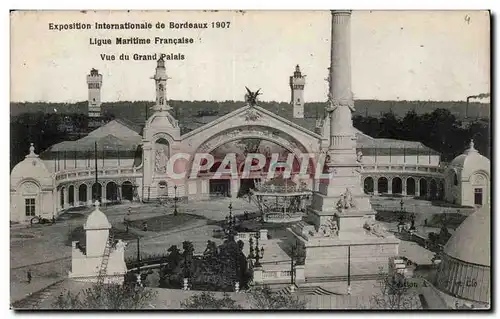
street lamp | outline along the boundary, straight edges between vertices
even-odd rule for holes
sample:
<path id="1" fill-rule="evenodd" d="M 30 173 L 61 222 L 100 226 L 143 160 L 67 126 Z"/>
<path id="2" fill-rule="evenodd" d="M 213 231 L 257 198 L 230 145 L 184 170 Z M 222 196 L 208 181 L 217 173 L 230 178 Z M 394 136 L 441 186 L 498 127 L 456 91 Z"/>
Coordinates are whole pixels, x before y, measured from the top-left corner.
<path id="1" fill-rule="evenodd" d="M 291 284 L 290 288 L 292 292 L 294 292 L 295 286 L 295 274 L 296 276 L 294 265 L 295 267 L 295 263 L 294 262 L 298 261 L 299 255 L 299 245 L 298 240 L 291 248 L 291 280 L 290 284 Z"/>
<path id="2" fill-rule="evenodd" d="M 177 216 L 178 215 L 177 206 L 177 199 L 178 201 L 177 194 L 177 185 L 174 185 L 174 213 L 173 211 L 174 216 Z"/>
<path id="3" fill-rule="evenodd" d="M 229 209 L 229 214 L 230 215 L 226 216 L 226 222 L 225 229 L 224 229 L 226 237 L 230 240 L 234 240 L 234 236 L 236 235 L 235 225 L 236 227 L 236 217 L 232 215 L 232 203 L 231 201 L 228 207 Z"/>
<path id="4" fill-rule="evenodd" d="M 349 244 L 348 249 L 348 253 L 347 268 L 347 295 L 350 295 L 351 293 L 351 274 L 350 270 L 351 266 L 350 264 L 351 260 L 351 247 Z"/>
<path id="5" fill-rule="evenodd" d="M 255 259 L 255 263 L 254 265 L 255 267 L 259 267 L 261 266 L 260 261 L 263 257 L 264 253 L 264 247 L 261 246 L 260 251 L 259 248 L 259 235 L 256 235 L 255 237 L 256 241 L 254 249 L 253 240 L 251 236 L 249 242 L 250 248 L 250 252 L 248 258 L 251 259 Z"/>

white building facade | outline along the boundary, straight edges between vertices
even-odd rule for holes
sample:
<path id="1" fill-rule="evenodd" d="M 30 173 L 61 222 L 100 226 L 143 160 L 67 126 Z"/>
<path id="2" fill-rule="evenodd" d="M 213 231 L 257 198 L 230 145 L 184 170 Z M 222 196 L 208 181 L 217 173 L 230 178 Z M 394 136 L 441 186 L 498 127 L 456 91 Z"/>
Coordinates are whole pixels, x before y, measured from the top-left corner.
<path id="1" fill-rule="evenodd" d="M 49 218 L 74 207 L 91 205 L 97 199 L 102 202 L 139 201 L 152 201 L 162 197 L 184 197 L 188 199 L 205 199 L 214 196 L 226 196 L 235 197 L 242 194 L 242 190 L 251 187 L 256 180 L 264 181 L 269 170 L 274 170 L 277 163 L 285 163 L 293 155 L 291 179 L 304 183 L 316 192 L 319 184 L 315 177 L 315 171 L 324 169 L 317 166 L 317 159 L 327 152 L 330 135 L 330 122 L 328 114 L 320 120 L 306 118 L 294 111 L 295 105 L 291 106 L 290 113 L 277 114 L 253 104 L 249 103 L 226 115 L 199 119 L 198 123 L 184 119 L 184 123 L 175 118 L 167 101 L 167 76 L 164 60 L 157 61 L 155 76 L 156 105 L 142 130 L 124 120 L 114 120 L 98 128 L 79 140 L 62 142 L 52 146 L 37 157 L 32 146 L 25 160 L 16 165 L 11 173 L 11 220 L 17 222 L 28 222 L 34 215 Z M 484 159 L 480 159 L 482 169 L 470 171 L 468 163 L 473 161 L 465 161 L 462 168 L 452 163 L 459 180 L 464 182 L 461 192 L 450 186 L 439 153 L 418 142 L 389 139 L 376 139 L 356 130 L 356 147 L 361 168 L 361 184 L 367 194 L 392 194 L 438 199 L 445 197 L 448 201 L 470 205 L 475 204 L 466 198 L 472 189 L 483 187 L 483 203 L 489 199 L 489 171 L 484 166 L 488 164 Z M 241 176 L 246 153 L 258 153 L 266 155 L 266 164 L 260 171 L 253 171 L 247 176 Z M 224 175 L 215 177 L 214 173 L 219 166 L 228 164 L 223 159 L 230 153 L 236 154 L 238 176 Z M 214 164 L 211 169 L 200 171 L 191 176 L 195 154 L 208 153 L 214 157 Z M 304 152 L 316 157 L 310 160 L 306 174 L 299 174 L 301 159 Z M 179 174 L 186 172 L 185 178 L 174 178 L 167 173 L 169 161 L 175 163 L 173 170 Z M 189 131 L 181 133 L 181 127 L 189 127 Z M 280 154 L 274 159 L 272 154 Z M 473 151 L 469 156 L 476 156 Z"/>

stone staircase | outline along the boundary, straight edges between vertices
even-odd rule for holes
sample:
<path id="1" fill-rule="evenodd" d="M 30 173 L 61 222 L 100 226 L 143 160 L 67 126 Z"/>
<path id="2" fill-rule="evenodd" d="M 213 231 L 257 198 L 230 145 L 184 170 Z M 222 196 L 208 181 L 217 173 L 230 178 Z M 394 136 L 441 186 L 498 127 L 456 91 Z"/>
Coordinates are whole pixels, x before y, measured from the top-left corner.
<path id="1" fill-rule="evenodd" d="M 340 295 L 340 294 L 329 291 L 319 286 L 306 286 L 296 287 L 294 292 L 291 292 L 291 290 L 290 286 L 286 286 L 278 291 L 278 293 L 287 295 L 299 293 L 299 294 L 308 295 Z"/>
<path id="2" fill-rule="evenodd" d="M 306 277 L 305 280 L 306 283 L 330 282 L 340 282 L 347 281 L 348 279 L 347 275 L 343 275 L 341 276 L 326 276 L 310 277 Z M 356 275 L 351 275 L 350 277 L 351 281 L 361 281 L 376 280 L 380 278 L 380 274 L 360 274 Z"/>
<path id="3" fill-rule="evenodd" d="M 66 279 L 61 279 L 40 290 L 30 294 L 26 297 L 11 304 L 11 308 L 18 310 L 40 309 L 40 305 L 45 301 L 53 296 L 53 293 L 58 291 Z"/>

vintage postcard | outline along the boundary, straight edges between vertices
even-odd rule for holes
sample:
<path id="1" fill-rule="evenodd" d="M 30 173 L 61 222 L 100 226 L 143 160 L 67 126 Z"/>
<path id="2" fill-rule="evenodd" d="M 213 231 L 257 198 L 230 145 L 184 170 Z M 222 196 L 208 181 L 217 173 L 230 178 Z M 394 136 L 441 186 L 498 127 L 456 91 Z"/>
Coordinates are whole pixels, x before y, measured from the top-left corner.
<path id="1" fill-rule="evenodd" d="M 491 262 L 490 11 L 367 11 L 358 10 L 292 11 L 11 11 L 10 182 L 10 299 L 11 309 L 165 309 L 378 310 L 491 309 Z"/>

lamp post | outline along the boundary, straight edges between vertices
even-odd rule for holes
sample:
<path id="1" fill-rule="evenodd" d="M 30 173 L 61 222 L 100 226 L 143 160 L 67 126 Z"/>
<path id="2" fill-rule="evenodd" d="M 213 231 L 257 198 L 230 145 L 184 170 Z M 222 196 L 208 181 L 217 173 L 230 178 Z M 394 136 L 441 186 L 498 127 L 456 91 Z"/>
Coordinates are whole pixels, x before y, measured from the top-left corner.
<path id="1" fill-rule="evenodd" d="M 236 217 L 232 215 L 232 203 L 231 201 L 228 207 L 229 209 L 229 214 L 226 218 L 226 225 L 224 230 L 225 232 L 226 237 L 231 241 L 233 241 L 236 234 L 235 226 L 236 224 Z"/>
<path id="2" fill-rule="evenodd" d="M 250 248 L 250 252 L 248 258 L 251 259 L 255 259 L 255 263 L 254 265 L 255 267 L 259 267 L 261 266 L 260 261 L 263 257 L 264 253 L 264 248 L 261 246 L 260 250 L 259 248 L 259 235 L 256 235 L 255 238 L 256 239 L 255 248 L 254 248 L 252 236 L 249 241 Z"/>
<path id="3" fill-rule="evenodd" d="M 348 247 L 348 251 L 347 270 L 347 294 L 350 295 L 351 293 L 351 281 L 350 266 L 351 248 L 350 244 Z"/>
<path id="4" fill-rule="evenodd" d="M 140 274 L 140 265 L 141 261 L 140 246 L 140 237 L 137 237 L 137 263 L 138 265 L 137 270 L 138 274 Z"/>
<path id="5" fill-rule="evenodd" d="M 177 185 L 174 185 L 174 213 L 173 211 L 174 216 L 177 216 L 178 215 L 177 206 L 177 199 L 178 201 L 177 194 Z"/>
<path id="6" fill-rule="evenodd" d="M 297 241 L 291 248 L 291 276 L 291 283 L 290 281 L 291 287 L 290 285 L 291 292 L 294 292 L 295 288 L 295 270 L 294 266 L 297 264 L 295 263 L 298 259 L 300 257 L 298 253 L 299 252 L 298 247 L 299 245 Z"/>

